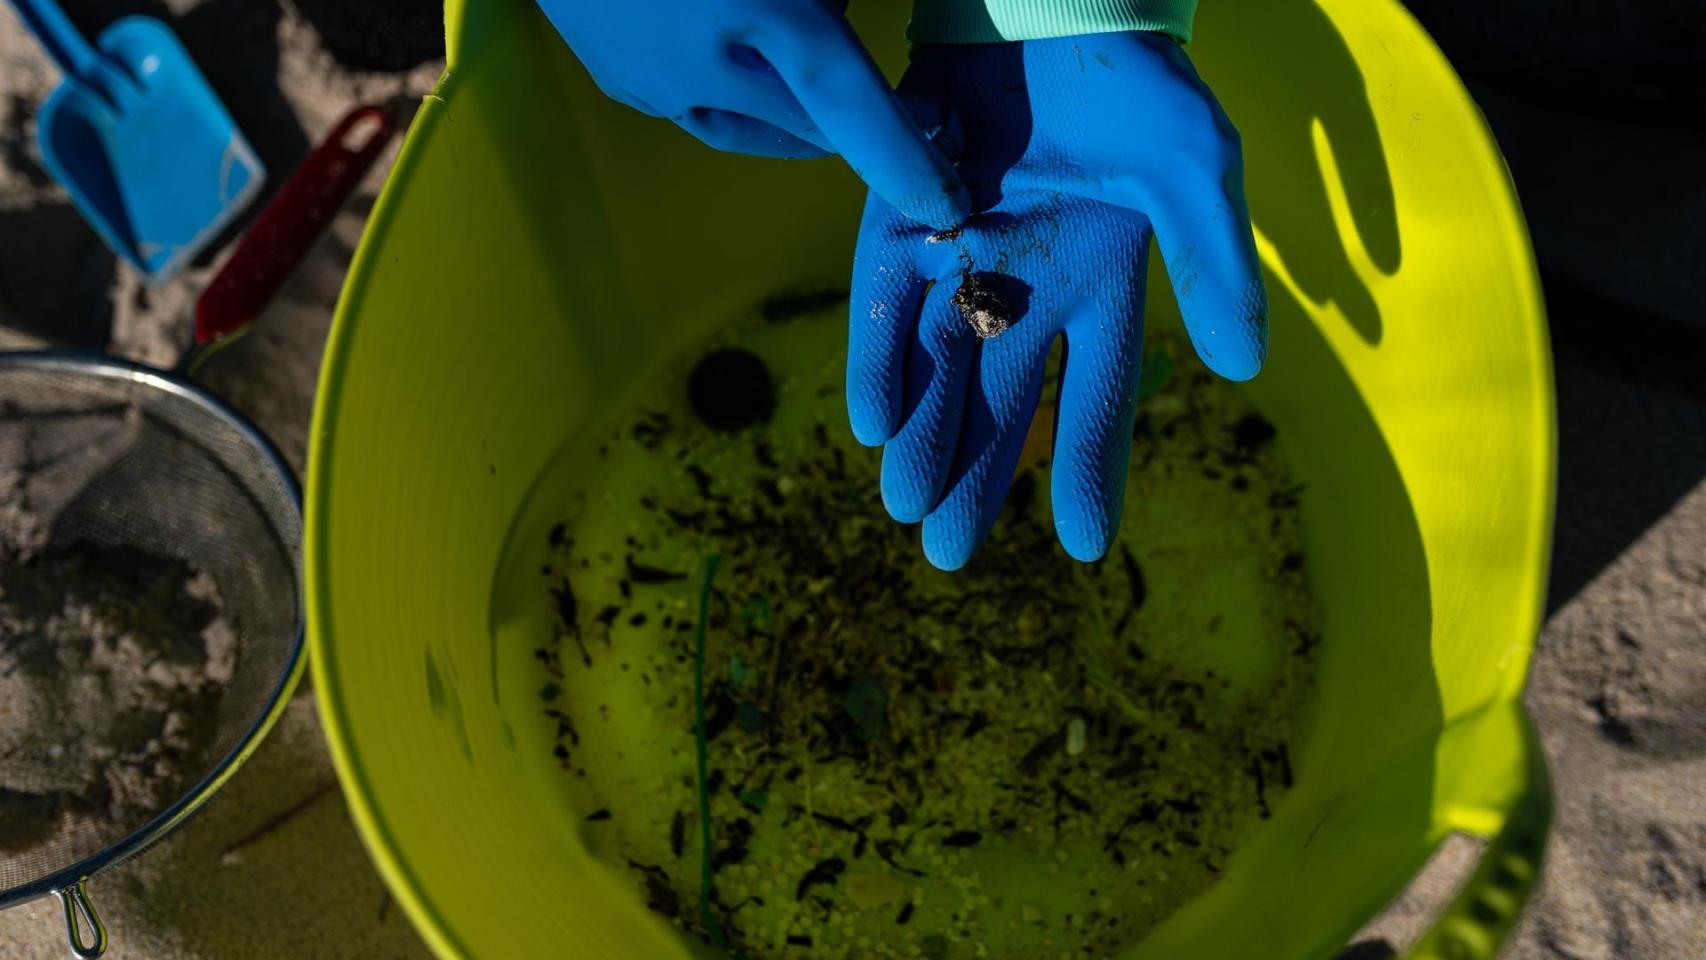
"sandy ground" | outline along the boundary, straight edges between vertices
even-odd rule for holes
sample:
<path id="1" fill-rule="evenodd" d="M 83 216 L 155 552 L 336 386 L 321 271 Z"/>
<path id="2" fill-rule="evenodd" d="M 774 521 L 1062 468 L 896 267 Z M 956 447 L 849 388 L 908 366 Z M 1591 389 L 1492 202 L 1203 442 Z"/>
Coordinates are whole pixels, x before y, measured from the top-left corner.
<path id="1" fill-rule="evenodd" d="M 1418 12 L 1459 60 L 1512 160 L 1547 275 L 1557 352 L 1561 451 L 1558 531 L 1551 606 L 1527 701 L 1545 736 L 1560 800 L 1544 888 L 1506 956 L 1523 960 L 1706 957 L 1706 393 L 1697 369 L 1706 349 L 1697 278 L 1706 253 L 1698 226 L 1706 195 L 1684 172 L 1706 159 L 1698 123 L 1672 123 L 1676 110 L 1697 118 L 1699 97 L 1665 100 L 1677 77 L 1694 77 L 1689 44 L 1659 44 L 1632 88 L 1644 109 L 1633 117 L 1605 104 L 1619 90 L 1600 86 L 1588 110 L 1533 107 L 1546 57 L 1516 57 L 1477 28 L 1480 4 L 1418 0 Z M 91 884 L 120 958 L 425 957 L 425 948 L 389 901 L 346 815 L 306 685 L 256 756 L 185 830 Z M 66 5 L 86 31 L 125 13 L 148 12 L 171 21 L 278 179 L 350 105 L 420 95 L 437 75 L 435 4 L 402 0 L 357 4 L 331 0 L 73 0 Z M 170 364 L 188 337 L 190 308 L 213 268 L 203 265 L 163 288 L 148 291 L 101 247 L 42 169 L 33 144 L 33 113 L 57 75 L 0 4 L 0 349 L 54 345 L 99 349 Z M 206 380 L 260 422 L 301 470 L 314 376 L 336 291 L 383 173 L 383 163 L 247 339 L 213 361 Z M 1347 960 L 1385 958 L 1414 938 L 1476 854 L 1474 843 L 1450 843 L 1419 881 L 1346 952 Z M 0 913 L 0 955 L 31 960 L 65 955 L 57 903 L 47 899 Z M 1592 45 L 1571 28 L 1564 62 L 1604 63 Z M 1668 1 L 1654 18 L 1625 21 L 1628 30 L 1673 36 L 1660 15 L 1686 5 Z M 1583 250 L 1605 236 L 1611 265 Z M 1618 137 L 1643 149 L 1598 149 Z M 1560 157 L 1556 142 L 1583 145 Z"/>
<path id="2" fill-rule="evenodd" d="M 385 892 L 348 818 L 327 754 L 309 683 L 305 682 L 273 732 L 237 777 L 190 822 L 161 844 L 92 882 L 91 893 L 113 937 L 109 955 L 120 958 L 426 958 L 429 953 Z M 0 3 L 0 350 L 52 345 L 104 350 L 157 364 L 173 364 L 190 338 L 193 303 L 219 264 L 202 265 L 161 288 L 147 289 L 127 266 L 115 263 L 41 168 L 34 144 L 33 111 L 58 77 L 7 7 Z M 369 48 L 387 35 L 328 0 L 281 5 L 274 0 L 97 0 L 65 5 L 86 32 L 123 13 L 148 12 L 172 23 L 261 155 L 276 187 L 311 145 L 356 104 L 418 101 L 443 68 L 436 4 L 419 4 L 404 24 L 425 24 L 379 57 Z M 249 414 L 276 442 L 299 474 L 304 462 L 312 390 L 331 313 L 345 270 L 391 158 L 386 156 L 248 336 L 209 361 L 201 380 Z M 29 960 L 67 956 L 58 902 L 48 898 L 0 913 L 0 956 Z"/>

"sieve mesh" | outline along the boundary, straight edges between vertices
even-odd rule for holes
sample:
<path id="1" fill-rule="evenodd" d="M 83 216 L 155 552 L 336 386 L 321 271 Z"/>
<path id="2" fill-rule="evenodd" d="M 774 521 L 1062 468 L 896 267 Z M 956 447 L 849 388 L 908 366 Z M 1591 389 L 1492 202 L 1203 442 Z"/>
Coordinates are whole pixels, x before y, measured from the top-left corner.
<path id="1" fill-rule="evenodd" d="M 268 443 L 236 415 L 201 391 L 154 371 L 113 361 L 46 354 L 0 355 L 0 557 L 47 556 L 80 543 L 105 551 L 132 548 L 181 561 L 213 580 L 235 642 L 234 668 L 212 711 L 213 719 L 158 809 L 98 818 L 67 807 L 50 833 L 16 850 L 0 846 L 0 906 L 36 897 L 144 848 L 197 804 L 258 734 L 294 674 L 301 654 L 300 509 L 295 483 Z"/>

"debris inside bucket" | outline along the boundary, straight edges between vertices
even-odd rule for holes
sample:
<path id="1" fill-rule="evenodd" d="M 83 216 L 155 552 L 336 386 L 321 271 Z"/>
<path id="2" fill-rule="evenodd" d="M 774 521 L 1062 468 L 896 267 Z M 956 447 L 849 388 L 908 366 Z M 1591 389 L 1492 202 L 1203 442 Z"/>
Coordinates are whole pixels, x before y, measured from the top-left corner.
<path id="1" fill-rule="evenodd" d="M 575 511 L 550 531 L 545 593 L 557 621 L 557 642 L 541 648 L 540 708 L 555 729 L 553 749 L 589 847 L 629 877 L 640 900 L 691 934 L 745 957 L 1102 957 L 1118 951 L 1211 884 L 1292 783 L 1295 720 L 1311 688 L 1316 630 L 1298 535 L 1297 501 L 1270 425 L 1194 359 L 1177 359 L 1138 419 L 1122 535 L 1105 561 L 1081 565 L 1059 548 L 1050 519 L 1046 452 L 1024 464 L 993 534 L 964 571 L 942 574 L 923 561 L 915 530 L 892 522 L 880 503 L 877 458 L 846 436 L 834 318 L 752 329 L 727 340 L 776 367 L 777 407 L 769 422 L 732 435 L 697 420 L 677 374 L 648 406 L 626 415 L 597 448 Z M 1153 334 L 1151 350 L 1189 358 L 1183 342 Z"/>
<path id="2" fill-rule="evenodd" d="M 221 598 L 211 579 L 179 561 L 129 548 L 99 548 L 81 542 L 69 549 L 24 556 L 0 543 L 0 855 L 23 853 L 71 828 L 113 838 L 138 827 L 176 801 L 189 780 L 202 772 L 194 765 L 214 724 L 214 710 L 235 666 L 236 636 L 222 614 Z"/>

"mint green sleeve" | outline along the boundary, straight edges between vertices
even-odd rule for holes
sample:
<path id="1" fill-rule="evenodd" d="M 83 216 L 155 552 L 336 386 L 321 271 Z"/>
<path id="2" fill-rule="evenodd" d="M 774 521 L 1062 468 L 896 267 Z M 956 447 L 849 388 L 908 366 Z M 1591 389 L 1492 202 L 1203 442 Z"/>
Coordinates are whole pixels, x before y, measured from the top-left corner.
<path id="1" fill-rule="evenodd" d="M 1197 0 L 917 0 L 907 36 L 910 41 L 922 43 L 980 43 L 1025 40 L 1108 32 L 1142 31 L 1167 33 L 1182 42 L 1188 42 Z"/>

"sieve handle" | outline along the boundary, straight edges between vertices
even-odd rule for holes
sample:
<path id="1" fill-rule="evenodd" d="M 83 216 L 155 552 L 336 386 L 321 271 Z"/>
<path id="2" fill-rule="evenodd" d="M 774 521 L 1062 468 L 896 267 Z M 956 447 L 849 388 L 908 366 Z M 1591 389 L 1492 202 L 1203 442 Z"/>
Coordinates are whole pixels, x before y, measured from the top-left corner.
<path id="1" fill-rule="evenodd" d="M 71 953 L 81 960 L 94 960 L 104 955 L 108 942 L 106 930 L 88 897 L 86 890 L 87 877 L 78 879 L 75 884 L 53 891 L 62 903 Z M 84 942 L 82 927 L 85 923 L 88 927 L 93 943 Z"/>
<path id="2" fill-rule="evenodd" d="M 196 303 L 195 340 L 200 346 L 245 328 L 272 298 L 303 259 L 389 141 L 395 125 L 388 111 L 378 106 L 362 106 L 349 112 L 302 162 L 240 239 L 233 253 Z"/>
<path id="3" fill-rule="evenodd" d="M 1497 956 L 1537 887 L 1554 804 L 1544 754 L 1531 722 L 1525 716 L 1522 722 L 1529 763 L 1527 785 L 1499 832 L 1493 837 L 1470 879 L 1415 947 L 1405 956 L 1405 960 L 1490 960 Z"/>

